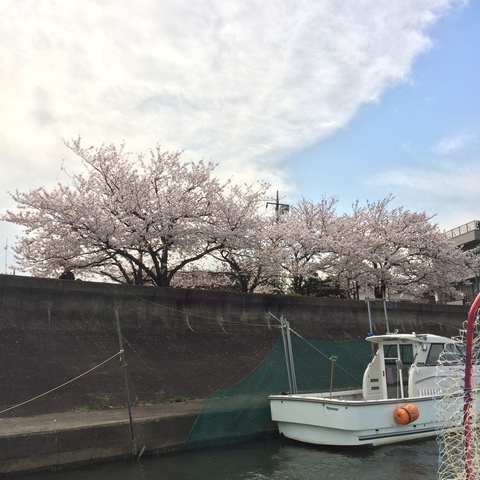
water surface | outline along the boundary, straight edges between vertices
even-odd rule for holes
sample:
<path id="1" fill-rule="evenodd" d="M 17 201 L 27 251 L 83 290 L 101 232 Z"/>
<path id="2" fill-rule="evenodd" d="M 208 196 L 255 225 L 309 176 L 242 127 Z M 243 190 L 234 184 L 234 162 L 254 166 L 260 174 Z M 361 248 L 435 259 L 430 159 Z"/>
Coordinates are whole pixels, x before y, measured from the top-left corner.
<path id="1" fill-rule="evenodd" d="M 437 475 L 438 447 L 435 439 L 410 443 L 391 445 L 380 447 L 356 447 L 346 448 L 313 446 L 297 443 L 284 439 L 274 439 L 233 447 L 163 455 L 152 457 L 142 457 L 139 461 L 127 460 L 97 466 L 66 471 L 14 477 L 19 480 L 158 480 L 317 480 L 327 479 L 384 480 L 435 480 Z"/>

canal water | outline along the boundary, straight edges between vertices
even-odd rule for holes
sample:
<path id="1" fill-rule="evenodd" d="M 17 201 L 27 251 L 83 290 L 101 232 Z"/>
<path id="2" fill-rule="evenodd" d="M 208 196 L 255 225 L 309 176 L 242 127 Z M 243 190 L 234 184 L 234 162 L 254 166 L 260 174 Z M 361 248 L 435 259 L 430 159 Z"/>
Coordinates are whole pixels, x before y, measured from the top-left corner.
<path id="1" fill-rule="evenodd" d="M 437 479 L 438 447 L 435 439 L 372 448 L 362 447 L 345 448 L 312 446 L 297 443 L 284 439 L 272 439 L 228 448 L 203 450 L 147 457 L 143 457 L 138 461 L 131 460 L 115 462 L 103 465 L 53 473 L 14 477 L 18 480 L 265 480 L 328 480 L 332 479 L 379 480 L 433 480 Z"/>

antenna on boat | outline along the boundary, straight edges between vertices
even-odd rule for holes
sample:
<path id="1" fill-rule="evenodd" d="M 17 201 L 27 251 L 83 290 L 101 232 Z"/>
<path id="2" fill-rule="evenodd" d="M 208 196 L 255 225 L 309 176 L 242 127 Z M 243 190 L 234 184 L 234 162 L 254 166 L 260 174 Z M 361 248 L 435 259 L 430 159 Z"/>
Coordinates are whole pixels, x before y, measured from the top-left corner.
<path id="1" fill-rule="evenodd" d="M 368 312 L 369 324 L 369 334 L 373 334 L 372 319 L 370 303 L 370 299 L 367 295 L 366 297 L 366 300 Z"/>
<path id="2" fill-rule="evenodd" d="M 385 298 L 374 298 L 369 296 L 368 287 L 367 285 L 366 288 L 366 294 L 365 299 L 367 303 L 368 312 L 369 320 L 369 329 L 371 330 L 368 332 L 373 334 L 372 317 L 370 303 L 372 301 L 382 301 L 383 303 L 385 323 L 386 325 L 386 334 L 390 333 L 388 316 L 387 309 L 387 303 Z"/>
<path id="3" fill-rule="evenodd" d="M 386 299 L 383 299 L 384 314 L 385 318 L 386 326 L 386 332 L 389 333 L 390 333 L 389 327 L 389 323 L 387 309 Z"/>

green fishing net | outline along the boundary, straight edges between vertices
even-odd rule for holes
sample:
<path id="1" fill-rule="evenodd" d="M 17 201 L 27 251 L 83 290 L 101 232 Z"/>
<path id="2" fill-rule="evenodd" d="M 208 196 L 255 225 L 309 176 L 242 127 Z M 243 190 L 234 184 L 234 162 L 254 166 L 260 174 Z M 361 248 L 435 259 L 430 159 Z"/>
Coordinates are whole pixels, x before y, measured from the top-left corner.
<path id="1" fill-rule="evenodd" d="M 227 446 L 264 437 L 270 432 L 274 432 L 276 428 L 270 417 L 269 395 L 290 392 L 287 374 L 283 341 L 280 337 L 264 360 L 248 375 L 230 387 L 216 391 L 207 398 L 182 448 L 184 450 L 220 446 Z M 329 392 L 331 384 L 333 390 L 342 390 L 361 387 L 364 370 L 372 357 L 371 346 L 364 340 L 354 340 L 335 342 L 308 340 L 292 335 L 292 346 L 298 392 Z"/>

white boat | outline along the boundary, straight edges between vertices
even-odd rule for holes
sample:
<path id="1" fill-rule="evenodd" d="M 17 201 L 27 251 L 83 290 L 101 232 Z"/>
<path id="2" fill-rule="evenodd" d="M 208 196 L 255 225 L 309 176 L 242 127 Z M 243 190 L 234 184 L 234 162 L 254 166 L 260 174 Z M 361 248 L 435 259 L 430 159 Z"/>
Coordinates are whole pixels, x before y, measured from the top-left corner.
<path id="1" fill-rule="evenodd" d="M 376 353 L 364 372 L 362 388 L 357 390 L 333 391 L 318 393 L 296 393 L 296 381 L 288 327 L 288 323 L 282 320 L 288 334 L 283 336 L 291 394 L 269 395 L 272 421 L 277 422 L 280 433 L 290 439 L 313 444 L 351 446 L 388 444 L 434 436 L 437 430 L 436 413 L 436 403 L 443 394 L 441 389 L 442 379 L 438 377 L 444 375 L 444 382 L 461 384 L 465 361 L 465 350 L 460 340 L 431 334 L 409 334 L 389 333 L 382 335 L 371 335 L 365 339 L 376 346 Z M 456 391 L 452 398 L 462 399 L 464 395 L 463 389 L 455 387 Z M 439 372 L 437 365 L 441 354 L 447 365 Z M 475 375 L 478 379 L 478 371 L 476 366 Z M 462 423 L 460 413 L 458 423 Z"/>

